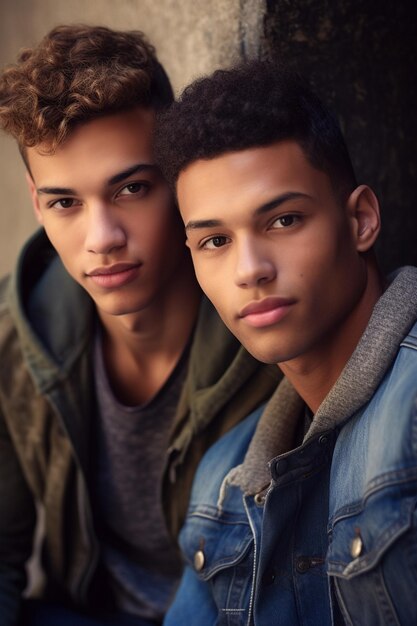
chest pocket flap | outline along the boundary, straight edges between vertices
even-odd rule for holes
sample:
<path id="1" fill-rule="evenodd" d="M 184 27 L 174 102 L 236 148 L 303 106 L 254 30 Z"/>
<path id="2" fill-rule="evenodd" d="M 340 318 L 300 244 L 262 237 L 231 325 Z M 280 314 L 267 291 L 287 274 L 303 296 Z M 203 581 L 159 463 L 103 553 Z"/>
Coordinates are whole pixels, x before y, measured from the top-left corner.
<path id="1" fill-rule="evenodd" d="M 404 497 L 397 485 L 381 494 L 371 502 L 369 501 L 363 506 L 356 506 L 346 507 L 337 514 L 329 528 L 331 539 L 328 552 L 327 565 L 329 574 L 343 578 L 348 579 L 372 569 L 377 565 L 392 546 L 402 536 L 413 526 L 413 516 L 415 512 L 417 499 L 415 493 Z"/>
<path id="2" fill-rule="evenodd" d="M 202 580 L 208 580 L 218 572 L 224 569 L 234 566 L 244 559 L 253 543 L 253 536 L 248 522 L 244 516 L 227 513 L 220 514 L 214 507 L 205 507 L 189 514 L 180 535 L 180 544 L 187 561 Z"/>

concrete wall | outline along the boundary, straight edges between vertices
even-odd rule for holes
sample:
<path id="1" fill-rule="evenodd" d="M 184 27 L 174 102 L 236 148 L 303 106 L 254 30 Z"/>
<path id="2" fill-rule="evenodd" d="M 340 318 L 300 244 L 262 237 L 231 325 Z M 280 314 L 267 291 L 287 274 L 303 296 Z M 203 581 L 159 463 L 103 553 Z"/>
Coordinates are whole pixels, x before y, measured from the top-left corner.
<path id="1" fill-rule="evenodd" d="M 264 9 L 264 0 L 116 0 L 70 0 L 0 0 L 0 66 L 14 62 L 18 51 L 34 44 L 51 28 L 57 24 L 78 22 L 107 25 L 119 29 L 138 29 L 144 31 L 157 48 L 160 60 L 166 68 L 177 91 L 196 76 L 210 71 L 248 54 L 257 54 Z M 0 275 L 11 269 L 21 244 L 36 226 L 32 213 L 24 177 L 24 169 L 13 141 L 2 134 L 0 138 Z"/>
<path id="2" fill-rule="evenodd" d="M 383 210 L 383 230 L 379 245 L 380 259 L 385 270 L 406 263 L 417 264 L 417 116 L 415 112 L 417 99 L 417 48 L 415 0 L 399 0 L 395 3 L 382 0 L 341 0 L 334 4 L 326 0 L 187 0 L 70 0 L 0 0 L 0 66 L 13 61 L 19 48 L 36 43 L 54 24 L 75 22 L 98 23 L 122 29 L 143 29 L 155 45 L 177 91 L 195 77 L 246 56 L 277 57 L 308 75 L 320 95 L 335 111 L 341 120 L 360 180 L 372 184 L 381 199 Z M 3 135 L 0 139 L 0 274 L 11 268 L 20 245 L 35 226 L 24 181 L 24 170 L 13 142 Z"/>

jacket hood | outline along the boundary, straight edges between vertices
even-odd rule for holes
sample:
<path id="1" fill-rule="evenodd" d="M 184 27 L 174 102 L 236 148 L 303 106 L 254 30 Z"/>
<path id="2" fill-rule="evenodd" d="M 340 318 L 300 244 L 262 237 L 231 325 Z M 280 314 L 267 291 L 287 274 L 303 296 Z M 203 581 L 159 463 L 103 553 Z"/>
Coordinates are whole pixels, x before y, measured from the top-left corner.
<path id="1" fill-rule="evenodd" d="M 65 376 L 85 347 L 90 336 L 94 307 L 87 293 L 69 276 L 42 228 L 32 236 L 23 248 L 15 270 L 9 280 L 7 298 L 9 309 L 18 333 L 22 351 L 31 375 L 38 390 L 44 392 Z"/>

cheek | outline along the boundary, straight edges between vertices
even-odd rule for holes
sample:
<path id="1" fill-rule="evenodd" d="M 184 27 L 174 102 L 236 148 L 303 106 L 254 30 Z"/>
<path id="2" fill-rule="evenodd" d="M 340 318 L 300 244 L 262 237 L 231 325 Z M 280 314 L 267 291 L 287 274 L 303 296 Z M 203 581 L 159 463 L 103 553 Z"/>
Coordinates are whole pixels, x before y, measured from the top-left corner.
<path id="1" fill-rule="evenodd" d="M 195 272 L 198 281 L 200 285 L 204 292 L 211 301 L 215 295 L 212 282 L 214 282 L 210 280 L 210 274 L 203 269 L 200 264 L 196 263 L 194 257 L 192 256 Z"/>
<path id="2" fill-rule="evenodd" d="M 128 221 L 124 221 L 123 227 L 129 238 L 130 243 L 133 247 L 137 247 L 144 251 L 147 250 L 150 254 L 159 252 L 161 247 L 165 244 L 166 236 L 166 223 L 156 215 L 151 214 L 146 216 L 136 213 L 136 216 L 132 213 Z"/>
<path id="3" fill-rule="evenodd" d="M 192 254 L 192 256 L 197 280 L 206 295 L 216 308 L 221 309 L 224 302 L 224 297 L 227 293 L 227 287 L 223 285 L 219 279 L 215 270 L 208 265 L 207 267 L 204 263 L 198 262 Z"/>
<path id="4" fill-rule="evenodd" d="M 329 232 L 325 229 L 322 229 L 321 236 L 300 246 L 297 256 L 298 277 L 307 283 L 317 288 L 325 290 L 328 281 L 335 282 L 345 280 L 346 273 L 350 271 L 350 247 L 347 243 L 345 234 L 341 238 L 334 229 Z"/>
<path id="5" fill-rule="evenodd" d="M 363 284 L 363 271 L 361 259 L 354 255 L 342 245 L 338 249 L 328 250 L 325 255 L 318 255 L 312 260 L 310 268 L 300 280 L 304 281 L 306 287 L 305 291 L 308 295 L 311 317 L 324 320 L 328 315 L 338 315 L 342 312 L 350 309 L 356 301 Z"/>
<path id="6" fill-rule="evenodd" d="M 82 212 L 78 212 L 72 215 L 59 215 L 52 211 L 44 214 L 44 218 L 43 225 L 46 233 L 52 244 L 62 250 L 76 250 L 83 246 L 84 241 L 87 228 L 85 217 Z"/>
<path id="7" fill-rule="evenodd" d="M 169 245 L 174 245 L 179 242 L 185 246 L 185 240 L 184 227 L 182 221 L 176 213 L 174 208 L 163 206 L 155 206 L 150 208 L 149 212 L 143 220 L 138 216 L 132 223 L 132 227 L 140 238 L 144 239 L 144 243 L 151 240 L 155 242 L 165 243 Z"/>
<path id="8" fill-rule="evenodd" d="M 71 260 L 71 254 L 74 254 L 76 250 L 78 237 L 74 238 L 74 233 L 68 227 L 63 225 L 49 224 L 45 221 L 44 225 L 45 231 L 54 248 L 55 248 L 60 256 L 64 258 L 67 256 Z"/>

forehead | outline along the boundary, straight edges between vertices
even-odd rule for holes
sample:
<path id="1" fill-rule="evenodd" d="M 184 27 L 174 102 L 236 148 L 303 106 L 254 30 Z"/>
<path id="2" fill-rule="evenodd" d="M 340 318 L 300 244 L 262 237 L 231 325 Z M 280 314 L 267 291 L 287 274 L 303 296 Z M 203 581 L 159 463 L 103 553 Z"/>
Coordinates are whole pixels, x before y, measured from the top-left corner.
<path id="1" fill-rule="evenodd" d="M 105 176 L 114 174 L 114 169 L 123 169 L 139 159 L 152 160 L 152 141 L 155 118 L 155 112 L 150 109 L 138 108 L 125 112 L 101 117 L 79 125 L 71 132 L 66 140 L 51 154 L 49 144 L 42 144 L 26 149 L 26 157 L 28 165 L 34 179 L 42 178 L 42 183 L 46 184 L 45 178 L 54 177 L 53 185 L 57 183 L 56 177 L 63 178 L 76 178 L 88 174 L 93 177 L 95 173 Z"/>
<path id="2" fill-rule="evenodd" d="M 245 205 L 253 208 L 270 200 L 271 196 L 290 192 L 299 192 L 320 198 L 332 191 L 330 180 L 327 174 L 312 166 L 299 144 L 294 141 L 282 141 L 268 146 L 227 153 L 211 159 L 195 161 L 180 173 L 177 184 L 178 201 L 182 213 L 188 213 L 197 209 L 217 212 L 224 211 L 236 205 L 242 209 Z"/>

